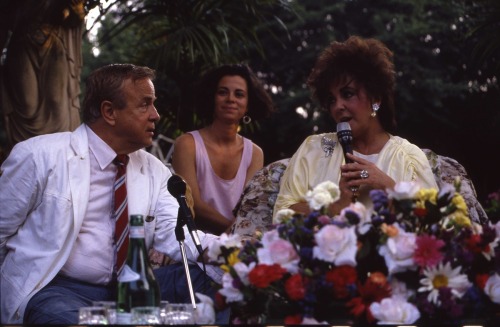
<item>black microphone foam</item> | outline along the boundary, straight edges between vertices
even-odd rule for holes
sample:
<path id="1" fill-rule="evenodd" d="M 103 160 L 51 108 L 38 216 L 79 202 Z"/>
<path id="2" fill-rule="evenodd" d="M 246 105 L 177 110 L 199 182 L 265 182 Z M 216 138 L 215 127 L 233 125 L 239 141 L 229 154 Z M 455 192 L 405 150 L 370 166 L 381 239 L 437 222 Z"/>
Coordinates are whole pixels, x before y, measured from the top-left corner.
<path id="1" fill-rule="evenodd" d="M 174 174 L 169 179 L 167 183 L 167 188 L 170 193 L 175 197 L 177 198 L 183 195 L 185 195 L 186 191 L 186 183 L 183 179 L 183 178 L 178 175 Z"/>
<path id="2" fill-rule="evenodd" d="M 350 163 L 354 162 L 351 159 L 347 158 L 346 154 L 348 153 L 352 154 L 352 140 L 353 140 L 351 128 L 348 122 L 341 122 L 337 124 L 337 136 L 339 141 L 342 146 L 346 163 Z"/>
<path id="3" fill-rule="evenodd" d="M 178 226 L 180 222 L 182 227 L 184 223 L 187 225 L 189 232 L 198 251 L 200 255 L 203 253 L 196 226 L 189 207 L 185 196 L 186 192 L 187 186 L 186 182 L 179 175 L 173 174 L 169 179 L 167 183 L 167 188 L 171 195 L 175 197 L 179 203 Z"/>

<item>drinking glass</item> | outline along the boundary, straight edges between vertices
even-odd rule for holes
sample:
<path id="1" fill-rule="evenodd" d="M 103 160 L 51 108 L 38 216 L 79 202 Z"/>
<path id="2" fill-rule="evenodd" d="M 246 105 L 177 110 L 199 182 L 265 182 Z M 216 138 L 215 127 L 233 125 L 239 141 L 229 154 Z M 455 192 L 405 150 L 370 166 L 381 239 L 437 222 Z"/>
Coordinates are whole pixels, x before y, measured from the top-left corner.
<path id="1" fill-rule="evenodd" d="M 166 308 L 169 303 L 168 301 L 162 301 L 164 300 L 160 301 L 160 320 L 163 324 L 164 320 L 165 322 Z"/>
<path id="2" fill-rule="evenodd" d="M 117 317 L 116 302 L 114 301 L 93 301 L 92 305 L 97 307 L 101 306 L 105 308 L 106 308 L 107 316 L 109 324 L 116 324 L 117 322 Z"/>
<path id="3" fill-rule="evenodd" d="M 167 325 L 189 325 L 195 323 L 194 314 L 192 304 L 186 303 L 170 303 L 166 305 L 164 318 L 163 323 Z"/>
<path id="4" fill-rule="evenodd" d="M 130 310 L 132 315 L 131 322 L 133 324 L 161 324 L 160 315 L 160 307 L 145 306 L 143 307 L 135 307 Z"/>
<path id="5" fill-rule="evenodd" d="M 83 307 L 79 309 L 79 324 L 94 325 L 105 325 L 109 324 L 106 308 L 102 306 L 92 306 L 90 307 Z"/>

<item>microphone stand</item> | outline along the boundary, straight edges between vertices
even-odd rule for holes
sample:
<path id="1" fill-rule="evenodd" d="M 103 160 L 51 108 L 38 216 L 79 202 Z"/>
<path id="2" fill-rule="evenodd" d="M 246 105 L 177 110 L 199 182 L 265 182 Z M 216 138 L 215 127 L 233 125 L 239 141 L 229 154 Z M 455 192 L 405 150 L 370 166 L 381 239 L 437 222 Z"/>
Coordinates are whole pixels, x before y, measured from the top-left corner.
<path id="1" fill-rule="evenodd" d="M 175 232 L 176 238 L 179 243 L 180 248 L 183 262 L 185 270 L 190 296 L 193 309 L 197 308 L 191 279 L 190 274 L 184 243 L 185 237 L 183 227 L 186 223 L 184 218 L 179 209 L 177 223 L 175 228 Z"/>

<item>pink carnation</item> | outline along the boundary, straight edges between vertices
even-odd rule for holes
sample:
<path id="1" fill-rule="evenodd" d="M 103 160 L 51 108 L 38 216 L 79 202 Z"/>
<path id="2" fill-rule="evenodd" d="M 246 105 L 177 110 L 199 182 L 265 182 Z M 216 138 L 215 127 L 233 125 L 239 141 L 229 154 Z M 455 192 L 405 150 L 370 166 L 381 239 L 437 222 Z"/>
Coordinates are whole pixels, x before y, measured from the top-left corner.
<path id="1" fill-rule="evenodd" d="M 437 239 L 433 236 L 426 235 L 418 236 L 416 240 L 416 248 L 414 254 L 414 262 L 421 267 L 431 267 L 437 265 L 442 260 L 443 256 L 440 250 L 445 244 L 444 241 Z"/>

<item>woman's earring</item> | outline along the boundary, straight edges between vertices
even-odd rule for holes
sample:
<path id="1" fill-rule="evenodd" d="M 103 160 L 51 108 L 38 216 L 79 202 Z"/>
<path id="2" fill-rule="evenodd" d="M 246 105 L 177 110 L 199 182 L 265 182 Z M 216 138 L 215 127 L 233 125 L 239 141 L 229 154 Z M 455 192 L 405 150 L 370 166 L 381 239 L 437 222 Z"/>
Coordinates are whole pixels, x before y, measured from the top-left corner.
<path id="1" fill-rule="evenodd" d="M 371 117 L 376 117 L 377 113 L 377 112 L 380 108 L 380 105 L 378 103 L 374 103 L 373 105 L 372 103 L 372 110 L 373 110 L 371 114 Z"/>
<path id="2" fill-rule="evenodd" d="M 252 120 L 250 116 L 246 115 L 242 118 L 243 123 L 247 125 L 251 123 Z"/>

